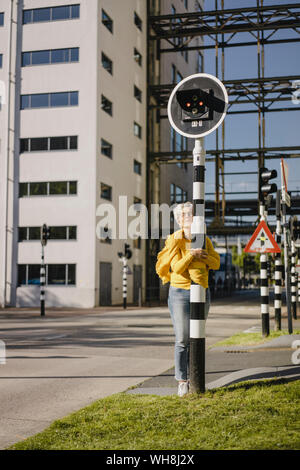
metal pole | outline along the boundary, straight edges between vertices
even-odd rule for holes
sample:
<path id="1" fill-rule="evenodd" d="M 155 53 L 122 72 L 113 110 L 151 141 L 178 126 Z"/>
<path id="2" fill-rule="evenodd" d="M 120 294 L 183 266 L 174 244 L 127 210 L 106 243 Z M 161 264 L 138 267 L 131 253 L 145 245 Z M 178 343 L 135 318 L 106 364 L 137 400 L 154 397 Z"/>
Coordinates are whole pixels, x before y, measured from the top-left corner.
<path id="1" fill-rule="evenodd" d="M 282 295 L 282 269 L 281 252 L 275 254 L 275 296 L 274 300 L 275 322 L 275 330 L 281 330 L 281 317 Z M 281 199 L 281 191 L 277 189 L 276 200 L 276 241 L 281 250 L 281 225 L 280 221 L 281 209 L 280 205 Z"/>
<path id="2" fill-rule="evenodd" d="M 297 293 L 296 274 L 296 267 L 295 269 L 296 263 L 296 256 L 297 254 L 294 240 L 291 240 L 291 298 L 292 308 L 293 318 L 297 320 Z"/>
<path id="3" fill-rule="evenodd" d="M 127 305 L 127 259 L 124 255 L 122 259 L 123 263 L 123 274 L 122 278 L 123 286 L 123 308 L 126 309 Z"/>
<path id="4" fill-rule="evenodd" d="M 282 207 L 282 222 L 284 237 L 284 258 L 285 278 L 286 300 L 287 309 L 288 317 L 288 329 L 289 335 L 293 333 L 292 317 L 291 306 L 291 285 L 289 265 L 288 254 L 288 238 L 286 219 L 286 204 L 283 200 Z"/>
<path id="5" fill-rule="evenodd" d="M 205 393 L 205 312 L 206 290 L 203 286 L 191 282 L 190 295 L 190 392 Z M 191 228 L 191 235 L 192 237 L 191 248 L 206 248 L 205 207 L 205 152 L 203 144 L 203 139 L 195 139 L 195 146 L 193 152 L 193 165 L 194 169 L 193 190 L 193 220 Z"/>
<path id="6" fill-rule="evenodd" d="M 262 336 L 269 336 L 270 332 L 269 311 L 269 291 L 267 271 L 267 253 L 260 253 L 260 282 L 261 304 L 262 330 Z M 265 206 L 262 204 L 260 204 L 260 220 L 265 220 Z"/>
<path id="7" fill-rule="evenodd" d="M 44 288 L 45 284 L 45 274 L 44 255 L 44 246 L 42 243 L 41 267 L 40 270 L 40 310 L 41 316 L 45 316 L 45 292 Z"/>

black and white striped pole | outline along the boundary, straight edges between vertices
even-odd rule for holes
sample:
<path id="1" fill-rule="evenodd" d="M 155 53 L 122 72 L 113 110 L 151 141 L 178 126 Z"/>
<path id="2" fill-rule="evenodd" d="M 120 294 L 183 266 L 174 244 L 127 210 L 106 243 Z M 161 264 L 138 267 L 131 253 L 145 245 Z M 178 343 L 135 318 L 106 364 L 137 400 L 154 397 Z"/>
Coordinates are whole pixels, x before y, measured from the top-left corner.
<path id="1" fill-rule="evenodd" d="M 131 258 L 132 254 L 132 252 L 130 249 L 130 245 L 126 243 L 124 245 L 124 253 L 120 252 L 118 252 L 119 259 L 122 263 L 122 288 L 123 308 L 126 309 L 127 307 L 127 275 L 128 269 L 127 260 Z"/>
<path id="2" fill-rule="evenodd" d="M 260 253 L 260 283 L 261 305 L 262 331 L 262 336 L 268 336 L 270 333 L 269 308 L 269 290 L 267 268 L 267 253 Z M 260 204 L 260 221 L 265 220 L 265 206 L 262 204 Z"/>
<path id="3" fill-rule="evenodd" d="M 191 391 L 199 391 L 203 393 L 205 389 L 205 322 L 206 324 L 205 316 L 206 288 L 191 281 L 190 294 L 190 375 Z M 203 139 L 196 139 L 193 154 L 193 167 L 194 171 L 193 190 L 193 220 L 191 228 L 191 238 L 192 236 L 191 248 L 206 248 L 205 204 L 205 151 L 203 147 Z"/>
<path id="4" fill-rule="evenodd" d="M 292 310 L 293 318 L 297 320 L 297 286 L 296 265 L 296 261 L 297 253 L 296 242 L 298 238 L 299 234 L 299 224 L 297 219 L 297 215 L 290 218 L 291 246 L 291 296 Z"/>
<path id="5" fill-rule="evenodd" d="M 281 330 L 281 318 L 282 296 L 282 268 L 281 253 L 275 253 L 275 283 L 274 302 L 275 324 L 275 330 Z M 276 200 L 276 237 L 275 239 L 279 247 L 281 248 L 281 191 L 277 189 Z"/>
<path id="6" fill-rule="evenodd" d="M 298 286 L 298 304 L 300 304 L 300 275 L 298 270 L 297 274 Z M 299 262 L 299 253 L 298 255 L 298 264 Z"/>
<path id="7" fill-rule="evenodd" d="M 292 311 L 291 306 L 291 280 L 289 264 L 289 260 L 288 251 L 290 242 L 289 238 L 290 236 L 290 232 L 288 229 L 288 224 L 286 219 L 286 215 L 287 205 L 290 206 L 290 199 L 288 193 L 282 188 L 282 220 L 284 248 L 284 260 L 285 280 L 286 302 L 287 307 L 288 325 L 288 333 L 292 334 L 293 332 Z"/>
<path id="8" fill-rule="evenodd" d="M 42 317 L 45 316 L 45 274 L 44 249 L 47 243 L 47 241 L 50 237 L 50 228 L 45 224 L 44 223 L 41 229 L 41 245 L 42 249 L 41 256 L 40 279 L 40 313 Z"/>
<path id="9" fill-rule="evenodd" d="M 261 302 L 262 331 L 262 336 L 269 336 L 270 332 L 269 307 L 269 288 L 267 266 L 267 252 L 261 252 L 260 259 L 260 280 Z M 267 218 L 266 201 L 272 197 L 271 193 L 277 192 L 277 186 L 275 183 L 269 184 L 269 180 L 277 177 L 277 170 L 269 170 L 263 167 L 259 167 L 259 179 L 258 183 L 259 189 L 259 201 L 260 221 L 267 222 Z"/>
<path id="10" fill-rule="evenodd" d="M 40 312 L 41 316 L 45 316 L 45 273 L 44 254 L 44 246 L 42 243 L 41 267 L 40 268 Z"/>
<path id="11" fill-rule="evenodd" d="M 126 309 L 127 307 L 127 259 L 124 255 L 122 258 L 123 265 L 122 276 L 122 286 L 123 304 L 123 308 Z"/>
<path id="12" fill-rule="evenodd" d="M 205 162 L 204 137 L 215 130 L 223 121 L 227 112 L 228 97 L 225 87 L 217 78 L 209 74 L 199 73 L 185 78 L 175 86 L 171 94 L 168 103 L 168 115 L 169 121 L 174 130 L 185 137 L 194 139 L 193 162 L 194 175 L 193 182 L 193 220 L 191 228 L 191 249 L 205 248 L 206 244 L 205 211 Z M 191 281 L 190 294 L 190 351 L 189 358 L 190 380 L 190 392 L 205 393 L 205 316 L 206 288 Z"/>
<path id="13" fill-rule="evenodd" d="M 291 298 L 292 310 L 293 318 L 297 320 L 297 293 L 296 272 L 296 255 L 297 255 L 294 241 L 292 238 L 291 243 Z"/>

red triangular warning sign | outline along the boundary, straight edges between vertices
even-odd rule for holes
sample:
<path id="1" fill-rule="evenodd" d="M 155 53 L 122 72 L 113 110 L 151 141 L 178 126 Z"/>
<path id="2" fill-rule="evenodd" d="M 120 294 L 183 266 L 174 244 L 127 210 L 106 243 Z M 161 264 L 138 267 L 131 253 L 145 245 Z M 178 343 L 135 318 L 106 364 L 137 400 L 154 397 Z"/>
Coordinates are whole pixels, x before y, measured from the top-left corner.
<path id="1" fill-rule="evenodd" d="M 248 243 L 244 249 L 244 252 L 261 253 L 280 253 L 281 250 L 273 237 L 265 221 L 261 221 L 252 236 Z"/>

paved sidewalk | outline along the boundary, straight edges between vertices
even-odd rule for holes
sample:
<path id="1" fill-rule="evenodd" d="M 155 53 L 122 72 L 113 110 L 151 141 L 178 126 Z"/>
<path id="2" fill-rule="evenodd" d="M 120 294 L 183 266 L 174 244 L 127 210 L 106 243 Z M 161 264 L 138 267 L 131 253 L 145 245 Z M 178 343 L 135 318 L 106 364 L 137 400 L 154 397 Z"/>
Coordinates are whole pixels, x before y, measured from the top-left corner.
<path id="1" fill-rule="evenodd" d="M 228 386 L 242 381 L 281 378 L 288 380 L 300 380 L 300 349 L 298 355 L 296 350 L 297 346 L 293 342 L 298 341 L 300 347 L 300 335 L 292 335 L 285 335 L 271 340 L 264 344 L 249 346 L 236 346 L 212 347 L 206 351 L 206 371 L 205 378 L 207 390 Z M 172 395 L 177 393 L 177 383 L 174 377 L 174 367 L 156 377 L 148 380 L 126 393 L 137 394 Z M 300 326 L 300 320 L 294 321 L 294 330 Z M 258 326 L 248 329 L 249 332 L 260 330 Z"/>

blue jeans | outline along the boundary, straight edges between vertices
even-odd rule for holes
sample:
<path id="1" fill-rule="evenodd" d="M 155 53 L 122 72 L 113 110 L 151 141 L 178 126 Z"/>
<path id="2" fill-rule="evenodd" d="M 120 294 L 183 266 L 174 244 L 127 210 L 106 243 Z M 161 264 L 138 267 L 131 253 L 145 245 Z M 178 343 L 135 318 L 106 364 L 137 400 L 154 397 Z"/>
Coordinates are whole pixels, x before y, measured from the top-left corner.
<path id="1" fill-rule="evenodd" d="M 190 316 L 190 290 L 178 288 L 170 286 L 168 298 L 168 308 L 169 308 L 173 325 L 175 334 L 175 379 L 178 381 L 188 379 L 189 359 L 189 338 Z M 210 293 L 209 288 L 206 290 L 205 319 L 207 319 L 210 306 Z"/>

